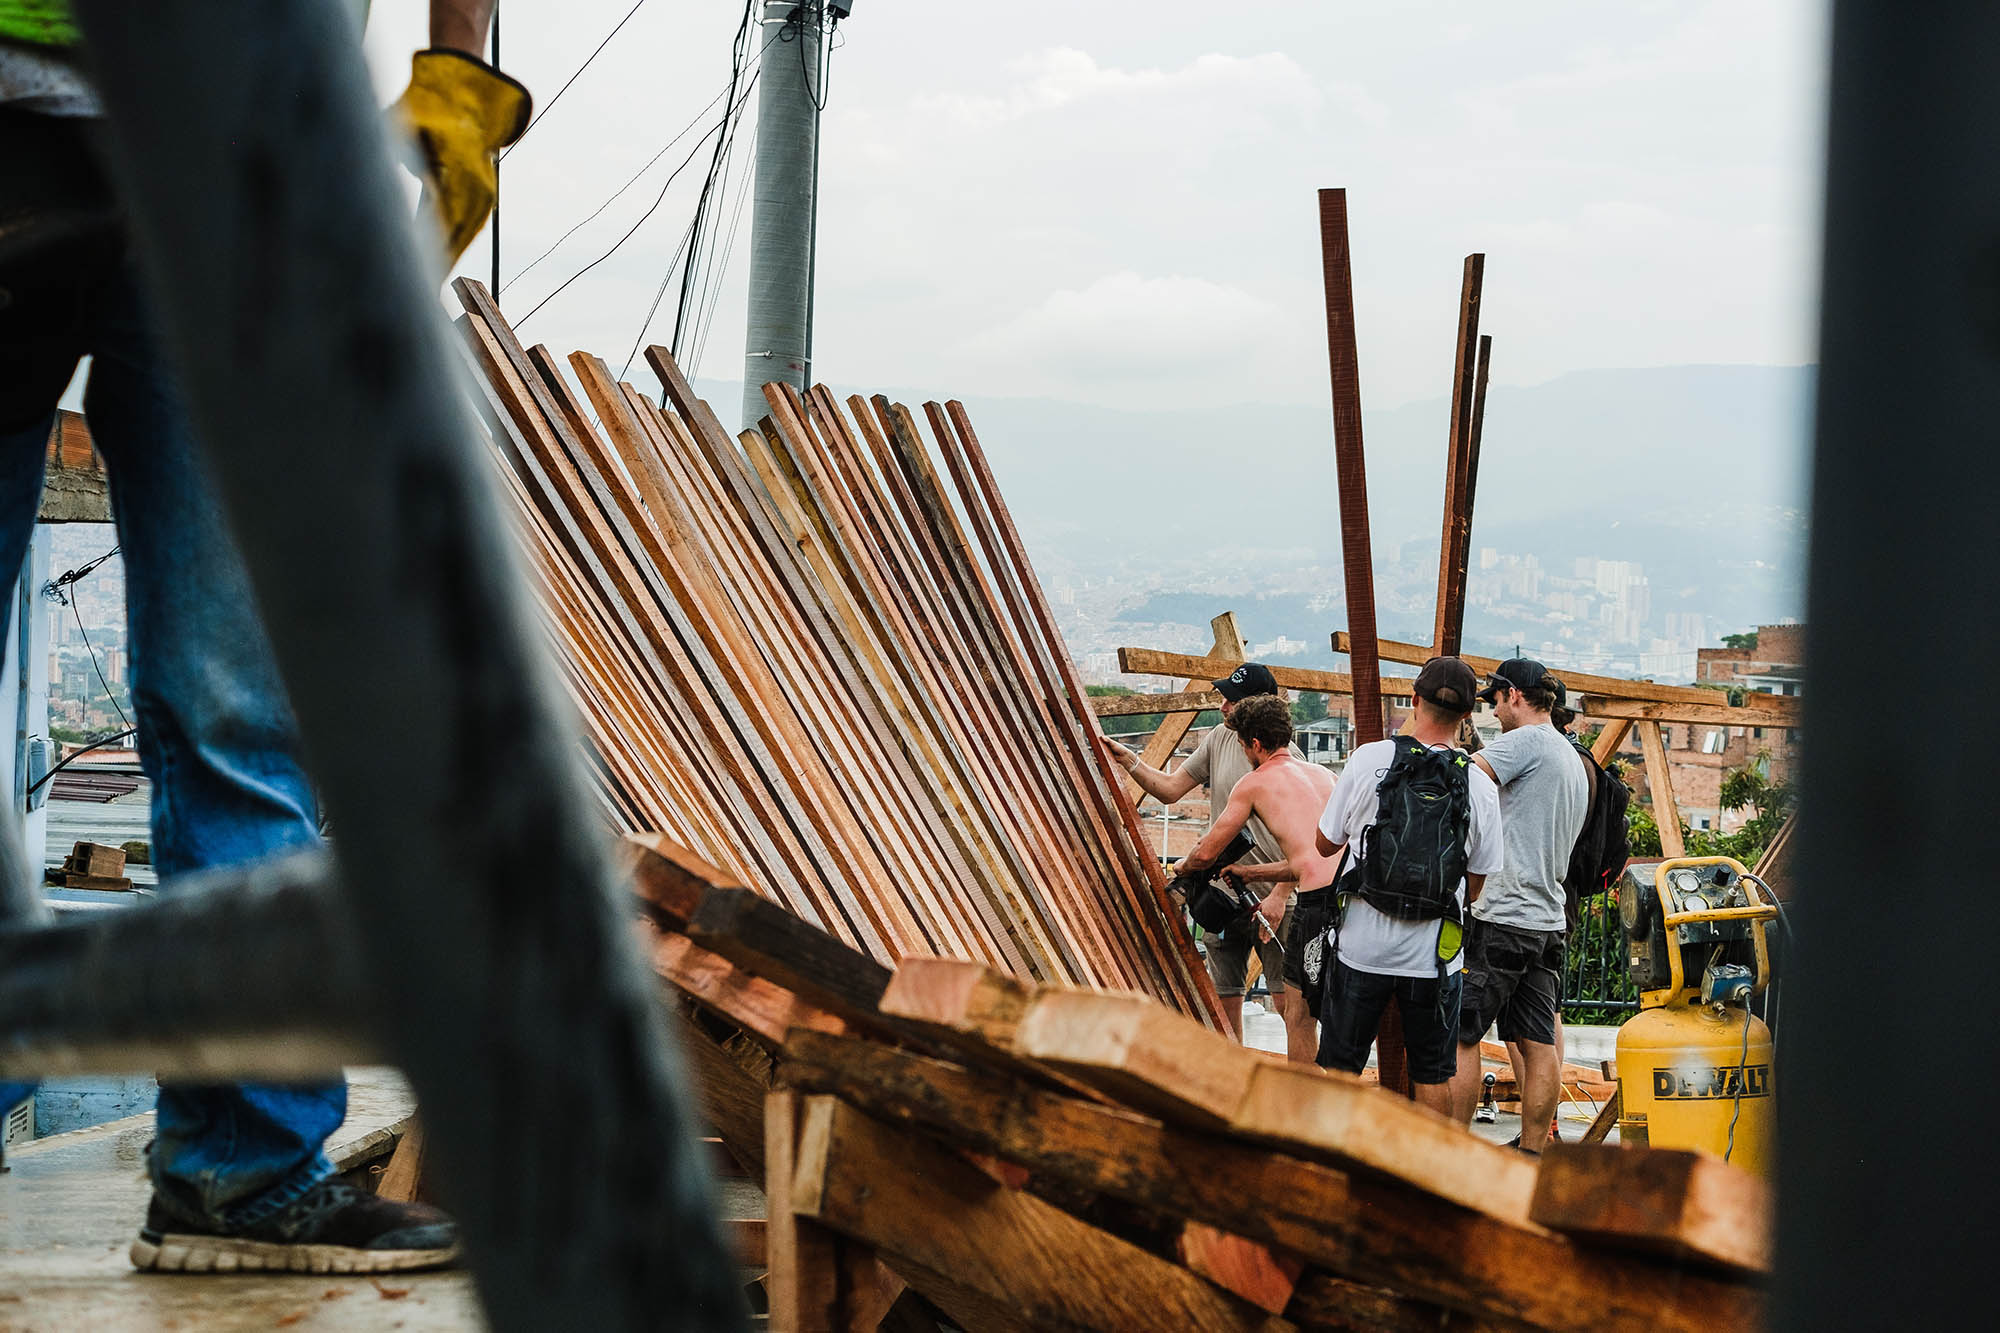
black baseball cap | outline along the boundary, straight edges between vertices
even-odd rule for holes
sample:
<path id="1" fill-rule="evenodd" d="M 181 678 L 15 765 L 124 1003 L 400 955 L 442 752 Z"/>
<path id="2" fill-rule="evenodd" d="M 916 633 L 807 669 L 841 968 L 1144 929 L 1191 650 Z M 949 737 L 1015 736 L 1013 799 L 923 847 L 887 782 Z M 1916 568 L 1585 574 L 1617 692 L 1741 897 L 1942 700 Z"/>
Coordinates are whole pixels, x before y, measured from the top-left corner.
<path id="1" fill-rule="evenodd" d="M 1212 683 L 1228 702 L 1234 703 L 1253 696 L 1278 694 L 1279 688 L 1269 669 L 1260 663 L 1244 663 L 1228 676 Z"/>
<path id="2" fill-rule="evenodd" d="M 1546 667 L 1537 660 L 1517 658 L 1501 662 L 1489 676 L 1487 685 L 1476 696 L 1482 701 L 1490 703 L 1502 688 L 1527 689 L 1542 685 L 1548 673 Z"/>
<path id="3" fill-rule="evenodd" d="M 1468 664 L 1455 656 L 1432 657 L 1423 667 L 1412 688 L 1417 698 L 1425 700 L 1450 711 L 1463 714 L 1472 711 L 1478 686 L 1477 677 Z"/>

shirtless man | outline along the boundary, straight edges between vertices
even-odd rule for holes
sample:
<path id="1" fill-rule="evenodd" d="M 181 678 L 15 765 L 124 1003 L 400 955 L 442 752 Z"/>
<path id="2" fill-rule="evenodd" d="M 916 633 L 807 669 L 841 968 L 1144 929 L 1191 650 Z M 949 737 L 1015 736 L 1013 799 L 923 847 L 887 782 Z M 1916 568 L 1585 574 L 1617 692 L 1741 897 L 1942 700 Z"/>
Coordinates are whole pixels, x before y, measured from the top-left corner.
<path id="1" fill-rule="evenodd" d="M 1223 848 L 1252 817 L 1260 820 L 1278 842 L 1284 860 L 1259 864 L 1239 863 L 1233 873 L 1246 882 L 1271 884 L 1258 910 L 1267 928 L 1275 929 L 1283 917 L 1292 886 L 1319 888 L 1331 883 L 1335 863 L 1317 850 L 1316 834 L 1319 818 L 1335 785 L 1330 771 L 1296 757 L 1290 749 L 1293 729 L 1288 705 L 1277 696 L 1259 696 L 1236 704 L 1225 724 L 1235 734 L 1254 768 L 1234 785 L 1225 807 L 1202 840 L 1180 864 L 1183 871 L 1212 869 Z M 1288 1057 L 1297 1063 L 1311 1063 L 1317 1053 L 1309 1021 L 1300 1028 L 1288 1022 Z M 1292 955 L 1298 941 L 1285 938 L 1287 982 L 1294 982 Z"/>

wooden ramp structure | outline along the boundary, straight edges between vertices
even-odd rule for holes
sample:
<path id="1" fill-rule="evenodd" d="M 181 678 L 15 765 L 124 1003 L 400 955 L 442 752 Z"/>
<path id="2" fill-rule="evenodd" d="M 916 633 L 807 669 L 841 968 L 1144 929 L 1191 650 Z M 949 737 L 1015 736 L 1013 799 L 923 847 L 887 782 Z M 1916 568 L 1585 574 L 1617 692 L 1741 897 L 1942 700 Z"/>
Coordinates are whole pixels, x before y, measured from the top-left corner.
<path id="1" fill-rule="evenodd" d="M 1747 1328 L 1759 1319 L 1761 1269 L 1720 1263 L 1663 1200 L 1660 1226 L 1586 1211 L 1592 1180 L 1618 1173 L 1584 1160 L 1565 1178 L 1576 1227 L 1537 1220 L 1537 1166 L 1379 1088 L 1249 1051 L 1216 1030 L 1213 993 L 1097 737 L 1093 715 L 965 410 L 770 386 L 760 428 L 731 436 L 661 348 L 647 352 L 661 400 L 621 382 L 596 357 L 521 347 L 479 284 L 460 280 L 461 330 L 548 634 L 589 735 L 599 804 L 625 841 L 647 957 L 679 1006 L 705 1121 L 766 1189 L 769 1323 L 781 1329 L 1540 1328 Z M 1214 664 L 1244 652 L 1224 617 L 1213 658 L 1167 662 L 1196 709 Z"/>

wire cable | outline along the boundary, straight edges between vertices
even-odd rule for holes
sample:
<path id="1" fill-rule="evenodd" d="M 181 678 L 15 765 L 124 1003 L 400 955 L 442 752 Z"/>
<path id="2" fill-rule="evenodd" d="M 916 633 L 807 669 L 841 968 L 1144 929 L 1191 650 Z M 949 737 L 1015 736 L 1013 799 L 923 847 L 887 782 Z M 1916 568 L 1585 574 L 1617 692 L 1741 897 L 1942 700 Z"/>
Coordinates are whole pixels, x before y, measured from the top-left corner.
<path id="1" fill-rule="evenodd" d="M 725 140 L 719 139 L 698 201 L 692 226 L 692 255 L 684 274 L 670 348 L 677 360 L 682 350 L 682 331 L 688 312 L 694 274 L 699 260 L 702 226 L 712 192 L 724 161 Z M 732 94 L 745 66 L 746 44 L 752 16 L 761 0 L 746 0 L 732 47 L 732 66 L 730 88 Z"/>
<path id="2" fill-rule="evenodd" d="M 705 133 L 688 156 L 668 177 L 655 201 L 610 248 L 568 278 L 519 320 L 514 324 L 517 330 L 571 284 L 615 254 L 661 206 L 672 183 L 699 152 L 701 144 L 719 129 L 719 124 Z M 746 89 L 743 97 L 747 100 L 750 89 Z M 757 80 L 753 74 L 751 89 Z"/>
<path id="3" fill-rule="evenodd" d="M 128 727 L 124 730 L 92 740 L 60 761 L 27 789 L 27 795 L 32 796 L 64 769 L 84 756 L 136 734 L 136 727 Z"/>
<path id="4" fill-rule="evenodd" d="M 1753 1016 L 1746 998 L 1741 1050 L 1737 1070 L 1735 1094 L 1724 1157 L 1725 1162 L 1729 1161 L 1732 1154 L 1742 1102 L 1747 1068 L 1748 1044 Z"/>
<path id="5" fill-rule="evenodd" d="M 103 691 L 129 732 L 133 727 L 105 678 L 101 664 L 82 621 L 76 601 L 64 591 L 92 573 L 122 550 L 121 545 L 73 570 L 67 571 L 46 583 L 41 590 L 44 598 L 54 600 L 70 608 Z"/>
<path id="6" fill-rule="evenodd" d="M 541 121 L 611 41 L 644 4 L 646 0 L 637 0 L 630 10 L 626 13 L 579 67 L 563 84 L 552 98 L 538 110 L 513 144 L 501 152 L 497 160 L 502 161 L 514 150 Z"/>
<path id="7" fill-rule="evenodd" d="M 698 126 L 715 106 L 729 96 L 730 88 L 726 84 L 701 110 L 636 172 L 584 219 L 571 227 L 555 242 L 508 280 L 510 284 L 517 282 L 529 271 L 551 255 L 579 230 L 597 217 L 634 185 L 668 152 Z M 753 60 L 753 69 L 771 42 L 767 41 Z"/>

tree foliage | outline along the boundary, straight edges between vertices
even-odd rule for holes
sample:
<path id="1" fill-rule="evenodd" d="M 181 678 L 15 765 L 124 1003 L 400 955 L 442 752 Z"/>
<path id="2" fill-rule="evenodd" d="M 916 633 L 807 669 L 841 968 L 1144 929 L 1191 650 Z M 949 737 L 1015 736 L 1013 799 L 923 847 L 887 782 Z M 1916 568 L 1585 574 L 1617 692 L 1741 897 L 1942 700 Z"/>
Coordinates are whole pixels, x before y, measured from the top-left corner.
<path id="1" fill-rule="evenodd" d="M 1329 714 L 1325 695 L 1317 691 L 1301 691 L 1291 703 L 1291 715 L 1295 726 L 1303 726 L 1325 719 Z"/>
<path id="2" fill-rule="evenodd" d="M 1724 647 L 1733 651 L 1755 651 L 1758 646 L 1758 633 L 1753 631 L 1743 633 L 1724 635 L 1721 640 Z"/>

